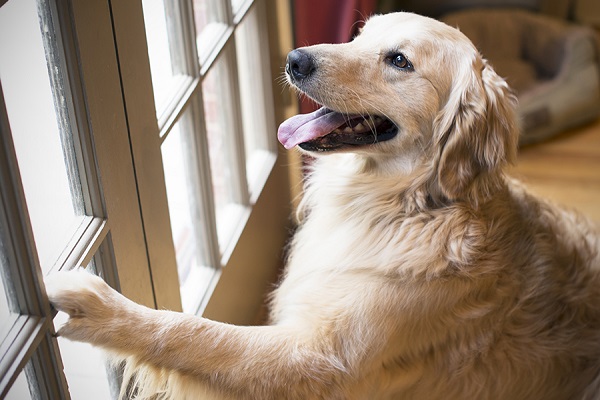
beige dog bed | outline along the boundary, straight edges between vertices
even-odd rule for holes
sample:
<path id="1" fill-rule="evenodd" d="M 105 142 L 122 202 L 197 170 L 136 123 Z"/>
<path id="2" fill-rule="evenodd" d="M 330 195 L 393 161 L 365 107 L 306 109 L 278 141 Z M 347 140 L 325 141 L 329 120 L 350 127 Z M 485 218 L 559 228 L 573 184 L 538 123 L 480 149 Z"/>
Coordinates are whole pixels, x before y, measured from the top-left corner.
<path id="1" fill-rule="evenodd" d="M 506 78 L 518 95 L 522 130 L 520 144 L 532 143 L 552 136 L 571 127 L 590 121 L 600 115 L 600 79 L 598 41 L 595 33 L 588 28 L 563 22 L 553 18 L 517 9 L 473 9 L 448 14 L 441 19 L 448 24 L 457 27 L 471 39 L 500 75 Z"/>

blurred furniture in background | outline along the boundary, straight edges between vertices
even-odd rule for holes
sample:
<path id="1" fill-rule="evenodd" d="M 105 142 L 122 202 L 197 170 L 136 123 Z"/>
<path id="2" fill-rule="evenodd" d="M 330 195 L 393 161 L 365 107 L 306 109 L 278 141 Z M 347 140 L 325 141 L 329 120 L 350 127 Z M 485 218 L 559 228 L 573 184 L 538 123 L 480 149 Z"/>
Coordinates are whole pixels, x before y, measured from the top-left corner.
<path id="1" fill-rule="evenodd" d="M 499 74 L 507 79 L 508 83 L 517 93 L 519 100 L 519 113 L 522 127 L 521 144 L 539 141 L 597 118 L 600 111 L 600 76 L 598 48 L 595 32 L 590 28 L 565 22 L 555 18 L 520 9 L 491 9 L 487 8 L 459 11 L 445 15 L 440 20 L 458 28 L 470 38 Z"/>
<path id="2" fill-rule="evenodd" d="M 521 144 L 533 143 L 555 135 L 568 129 L 596 119 L 600 113 L 600 55 L 597 32 L 584 24 L 600 26 L 600 2 L 595 0 L 381 0 L 379 6 L 381 12 L 400 10 L 411 11 L 437 18 L 459 29 L 469 37 L 501 76 L 505 77 L 519 98 L 519 113 L 522 127 Z"/>

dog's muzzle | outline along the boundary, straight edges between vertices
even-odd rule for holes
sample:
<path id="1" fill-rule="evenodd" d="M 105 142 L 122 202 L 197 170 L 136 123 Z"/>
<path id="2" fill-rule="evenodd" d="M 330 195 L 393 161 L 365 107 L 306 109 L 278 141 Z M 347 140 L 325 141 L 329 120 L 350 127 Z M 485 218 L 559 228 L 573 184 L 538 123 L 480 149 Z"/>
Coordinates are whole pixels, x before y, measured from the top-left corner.
<path id="1" fill-rule="evenodd" d="M 349 114 L 336 111 L 325 106 L 312 113 L 294 116 L 281 124 L 278 131 L 278 137 L 281 143 L 288 149 L 297 146 L 307 151 L 317 151 L 322 152 L 361 147 L 374 144 L 392 139 L 398 132 L 398 127 L 389 119 L 380 115 L 371 115 L 367 112 L 355 114 Z M 310 97 L 314 99 L 309 92 L 305 91 L 307 79 L 311 77 L 316 78 L 317 62 L 310 52 L 303 49 L 295 49 L 288 54 L 285 70 L 291 83 Z"/>

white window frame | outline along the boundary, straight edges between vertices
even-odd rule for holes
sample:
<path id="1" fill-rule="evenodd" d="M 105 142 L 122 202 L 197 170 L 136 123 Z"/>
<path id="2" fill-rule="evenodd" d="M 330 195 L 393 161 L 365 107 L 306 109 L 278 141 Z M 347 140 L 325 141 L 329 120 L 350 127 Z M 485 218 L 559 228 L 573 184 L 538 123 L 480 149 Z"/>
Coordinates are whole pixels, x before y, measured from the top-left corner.
<path id="1" fill-rule="evenodd" d="M 266 0 L 239 2 L 237 10 L 226 7 L 226 21 L 221 29 L 212 30 L 206 49 L 196 57 L 196 41 L 182 40 L 188 62 L 186 73 L 192 78 L 183 80 L 171 108 L 154 121 L 147 117 L 155 111 L 150 76 L 150 66 L 141 62 L 147 59 L 146 35 L 142 21 L 143 12 L 139 2 L 118 2 L 113 5 L 115 35 L 123 79 L 123 91 L 127 111 L 131 142 L 136 166 L 141 205 L 144 221 L 157 218 L 163 222 L 145 226 L 147 238 L 163 243 L 167 241 L 168 214 L 153 202 L 157 193 L 165 190 L 161 179 L 162 169 L 156 167 L 160 158 L 160 145 L 174 124 L 191 108 L 200 117 L 191 123 L 196 123 L 197 139 L 198 158 L 200 189 L 205 200 L 202 205 L 203 220 L 208 222 L 202 234 L 208 238 L 208 264 L 214 268 L 213 278 L 206 288 L 206 294 L 196 308 L 197 313 L 230 322 L 249 323 L 262 304 L 245 301 L 231 302 L 232 293 L 249 293 L 248 298 L 259 298 L 259 292 L 264 292 L 268 274 L 273 274 L 273 262 L 262 262 L 263 268 L 256 266 L 255 277 L 245 281 L 223 272 L 234 271 L 241 272 L 248 260 L 237 258 L 236 250 L 249 242 L 256 246 L 256 239 L 250 238 L 253 224 L 247 225 L 252 213 L 259 213 L 263 207 L 268 210 L 267 202 L 287 203 L 263 222 L 271 230 L 280 225 L 280 237 L 285 239 L 289 212 L 289 193 L 285 193 L 285 201 L 277 200 L 282 196 L 264 190 L 270 181 L 279 181 L 282 186 L 288 186 L 287 170 L 282 166 L 288 161 L 277 161 L 279 155 L 275 137 L 275 111 L 272 103 L 267 103 L 264 127 L 271 139 L 265 146 L 269 155 L 263 161 L 263 167 L 247 190 L 243 147 L 239 146 L 234 151 L 234 178 L 238 183 L 237 203 L 243 207 L 238 217 L 240 222 L 228 246 L 220 251 L 216 240 L 214 207 L 212 203 L 210 170 L 205 128 L 202 124 L 202 82 L 218 60 L 223 58 L 234 77 L 229 88 L 235 97 L 239 92 L 234 54 L 224 54 L 235 49 L 235 31 L 251 11 L 256 11 L 262 27 L 268 26 Z M 173 260 L 172 250 L 163 247 L 167 254 L 159 252 L 150 254 L 152 274 L 156 290 L 158 307 L 175 308 L 167 299 L 160 298 L 160 293 L 172 293 L 178 283 L 171 267 L 167 268 L 165 260 Z M 281 89 L 273 86 L 274 79 L 270 67 L 268 34 L 263 29 L 264 49 L 260 72 L 264 75 L 255 78 L 263 83 L 257 96 L 270 97 L 276 92 L 281 93 Z M 237 133 L 236 142 L 243 143 L 242 130 L 242 116 L 237 103 L 232 102 L 232 130 Z M 182 36 L 195 37 L 192 17 L 184 22 Z M 190 6 L 188 1 L 176 0 L 174 7 L 181 11 Z M 273 255 L 276 247 L 284 243 L 278 239 L 269 252 Z M 253 288 L 249 283 L 260 282 Z M 157 285 L 161 285 L 166 288 L 162 291 Z M 139 159 L 143 166 L 137 167 Z M 269 226 L 271 220 L 278 221 Z M 189 100 L 196 95 L 196 101 Z"/>

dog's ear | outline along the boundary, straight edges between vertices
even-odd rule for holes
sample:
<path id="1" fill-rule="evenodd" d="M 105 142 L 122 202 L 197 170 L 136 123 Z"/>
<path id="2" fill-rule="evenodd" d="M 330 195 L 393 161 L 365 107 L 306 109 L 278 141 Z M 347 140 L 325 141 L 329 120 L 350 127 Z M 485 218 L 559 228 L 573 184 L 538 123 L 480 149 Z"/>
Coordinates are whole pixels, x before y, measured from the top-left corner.
<path id="1" fill-rule="evenodd" d="M 499 183 L 501 167 L 508 162 L 512 162 L 516 156 L 518 129 L 515 112 L 516 100 L 505 81 L 496 74 L 486 61 L 478 57 L 473 64 L 473 68 L 468 68 L 462 75 L 455 78 L 448 100 L 436 119 L 433 138 L 437 153 L 435 171 L 438 188 L 442 195 L 451 200 L 463 199 L 475 201 L 490 194 Z"/>

